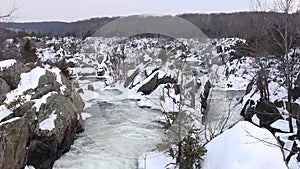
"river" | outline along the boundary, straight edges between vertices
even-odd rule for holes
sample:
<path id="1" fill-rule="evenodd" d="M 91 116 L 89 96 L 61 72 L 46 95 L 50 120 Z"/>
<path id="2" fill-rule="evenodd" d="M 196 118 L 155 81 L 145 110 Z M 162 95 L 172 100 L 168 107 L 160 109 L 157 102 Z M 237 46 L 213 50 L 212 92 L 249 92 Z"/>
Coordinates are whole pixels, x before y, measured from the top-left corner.
<path id="1" fill-rule="evenodd" d="M 158 123 L 155 122 L 161 113 L 153 110 L 139 108 L 136 102 L 131 100 L 127 100 L 120 95 L 120 93 L 114 90 L 99 91 L 100 97 L 93 106 L 84 112 L 89 113 L 93 116 L 85 121 L 85 132 L 80 134 L 72 146 L 70 151 L 57 160 L 54 165 L 54 169 L 132 169 L 137 168 L 139 156 L 146 152 L 152 151 L 161 140 L 163 136 L 163 131 Z"/>
<path id="2" fill-rule="evenodd" d="M 138 108 L 136 101 L 127 99 L 119 92 L 115 90 L 101 90 L 96 88 L 100 96 L 94 103 L 92 107 L 87 109 L 84 113 L 89 113 L 93 116 L 85 121 L 85 132 L 79 134 L 71 148 L 71 150 L 54 163 L 54 169 L 136 169 L 138 166 L 138 157 L 147 152 L 154 150 L 157 144 L 161 142 L 164 136 L 160 125 L 154 121 L 156 121 L 161 112 L 149 109 Z M 224 121 L 224 117 L 226 117 L 230 109 L 231 112 L 228 125 L 233 124 L 240 119 L 239 113 L 240 108 L 234 106 L 244 91 L 226 91 L 213 89 L 209 98 L 210 105 L 208 113 L 208 119 L 213 122 L 212 128 L 217 130 L 216 126 L 220 121 Z"/>

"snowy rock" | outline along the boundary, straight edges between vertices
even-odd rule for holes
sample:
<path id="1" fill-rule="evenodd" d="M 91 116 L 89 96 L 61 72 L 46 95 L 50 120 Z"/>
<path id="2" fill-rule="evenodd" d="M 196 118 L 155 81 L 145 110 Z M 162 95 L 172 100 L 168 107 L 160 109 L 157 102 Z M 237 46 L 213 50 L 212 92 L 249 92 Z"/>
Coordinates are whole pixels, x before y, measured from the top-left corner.
<path id="1" fill-rule="evenodd" d="M 2 71 L 2 70 L 7 68 L 15 64 L 17 61 L 13 59 L 7 59 L 9 60 L 0 61 L 0 71 Z"/>
<path id="2" fill-rule="evenodd" d="M 46 102 L 41 106 L 37 115 L 36 120 L 38 124 L 33 133 L 37 139 L 31 141 L 31 145 L 29 149 L 28 160 L 28 164 L 29 164 L 37 168 L 48 168 L 52 166 L 57 157 L 61 156 L 65 152 L 69 150 L 75 138 L 75 134 L 83 130 L 82 122 L 81 113 L 83 109 L 84 105 L 80 97 L 74 89 L 71 91 L 66 91 L 66 93 L 71 93 L 71 95 L 67 96 L 60 93 L 53 94 L 48 96 Z M 41 150 L 40 147 L 45 147 Z M 68 88 L 69 90 L 73 88 Z"/>
<path id="3" fill-rule="evenodd" d="M 46 119 L 39 123 L 39 129 L 44 130 L 53 131 L 51 130 L 55 129 L 55 121 L 57 117 L 57 114 L 54 114 L 57 112 L 53 111 L 51 115 Z"/>
<path id="4" fill-rule="evenodd" d="M 57 93 L 61 93 L 60 89 L 61 85 L 58 81 L 57 83 L 56 75 L 53 73 L 47 70 L 46 69 L 45 74 L 44 74 L 40 77 L 38 82 L 37 87 L 35 90 L 34 94 L 32 95 L 32 99 L 38 99 L 42 97 L 50 92 L 56 91 Z"/>
<path id="5" fill-rule="evenodd" d="M 213 168 L 224 169 L 264 169 L 268 168 L 277 169 L 288 169 L 283 159 L 283 155 L 277 141 L 273 135 L 268 130 L 259 128 L 252 124 L 248 122 L 244 121 L 245 122 L 240 122 L 211 141 L 206 147 L 208 151 L 204 159 L 203 169 L 209 169 Z"/>
<path id="6" fill-rule="evenodd" d="M 95 90 L 94 86 L 90 85 L 88 85 L 88 90 L 93 91 Z"/>
<path id="7" fill-rule="evenodd" d="M 37 67 L 25 73 L 20 74 L 20 79 L 16 89 L 8 93 L 5 101 L 7 105 L 15 104 L 16 98 L 22 98 L 16 106 L 10 109 L 6 108 L 4 104 L 0 106 L 0 144 L 2 149 L 0 152 L 0 164 L 4 164 L 1 169 L 19 168 L 23 168 L 26 164 L 34 166 L 36 168 L 51 168 L 55 160 L 69 149 L 75 138 L 75 133 L 83 130 L 81 114 L 84 104 L 79 96 L 76 92 L 74 83 L 68 80 L 55 68 L 48 68 Z M 23 140 L 18 145 L 13 138 Z M 8 152 L 13 155 L 7 155 Z M 11 120 L 20 118 L 14 121 Z M 21 135 L 16 137 L 16 134 Z"/>
<path id="8" fill-rule="evenodd" d="M 17 88 L 19 83 L 21 79 L 21 74 L 26 72 L 30 70 L 29 68 L 24 65 L 24 64 L 20 62 L 17 62 L 11 66 L 6 68 L 1 71 L 0 72 L 0 77 L 6 81 L 11 88 L 11 89 L 15 89 Z"/>

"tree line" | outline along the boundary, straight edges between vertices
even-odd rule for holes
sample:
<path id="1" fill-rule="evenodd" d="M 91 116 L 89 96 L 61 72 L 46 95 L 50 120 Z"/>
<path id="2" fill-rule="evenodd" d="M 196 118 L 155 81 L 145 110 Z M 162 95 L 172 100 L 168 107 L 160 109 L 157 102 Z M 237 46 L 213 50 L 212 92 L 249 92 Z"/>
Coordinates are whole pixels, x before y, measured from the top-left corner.
<path id="1" fill-rule="evenodd" d="M 205 33 L 208 37 L 213 38 L 224 38 L 231 37 L 248 38 L 258 34 L 265 34 L 265 30 L 270 28 L 275 25 L 281 25 L 285 23 L 285 14 L 281 12 L 269 12 L 262 11 L 258 12 L 245 12 L 229 13 L 207 14 L 182 14 L 177 16 L 187 20 L 195 25 Z M 62 22 L 46 22 L 24 23 L 13 23 L 11 22 L 1 23 L 0 26 L 1 27 L 9 28 L 13 30 L 39 33 L 43 35 L 56 36 L 68 36 L 85 37 L 90 36 L 97 30 L 106 24 L 120 17 L 105 17 L 103 18 L 93 18 L 91 19 L 68 23 Z M 300 26 L 300 13 L 294 13 L 290 15 L 293 17 L 296 23 L 298 30 Z"/>

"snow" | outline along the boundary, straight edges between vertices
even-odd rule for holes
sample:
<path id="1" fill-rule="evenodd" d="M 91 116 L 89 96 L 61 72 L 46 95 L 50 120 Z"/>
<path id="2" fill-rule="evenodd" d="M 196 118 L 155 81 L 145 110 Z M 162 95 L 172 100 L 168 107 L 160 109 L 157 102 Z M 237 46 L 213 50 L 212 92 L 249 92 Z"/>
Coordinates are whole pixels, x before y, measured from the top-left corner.
<path id="1" fill-rule="evenodd" d="M 270 96 L 270 101 L 274 102 L 276 100 L 281 100 L 283 99 L 287 96 L 287 92 L 288 93 L 286 88 L 281 85 L 277 83 L 272 81 L 273 82 L 271 82 L 268 84 L 270 93 L 271 93 Z"/>
<path id="2" fill-rule="evenodd" d="M 72 73 L 73 74 L 78 76 L 81 75 L 89 74 L 92 75 L 96 75 L 96 70 L 95 68 L 87 67 L 85 68 L 76 67 L 72 68 L 69 68 L 69 69 Z"/>
<path id="3" fill-rule="evenodd" d="M 63 84 L 62 79 L 62 77 L 60 73 L 61 73 L 61 70 L 58 68 L 54 68 L 50 69 L 46 69 L 48 70 L 55 74 L 56 76 L 56 81 L 63 86 L 60 87 L 61 92 L 64 93 L 64 91 L 65 91 L 67 87 Z"/>
<path id="4" fill-rule="evenodd" d="M 285 158 L 288 157 L 289 153 L 290 155 L 290 150 L 292 150 L 294 141 L 292 141 L 287 139 L 282 141 L 284 141 L 284 143 L 283 150 Z"/>
<path id="5" fill-rule="evenodd" d="M 178 102 L 180 98 L 180 95 L 175 95 L 175 90 L 173 89 L 169 89 L 169 90 L 164 87 L 166 85 L 160 85 L 149 95 L 144 95 L 144 97 L 141 97 L 139 101 L 138 100 L 138 105 L 141 107 L 149 107 L 152 109 L 160 110 L 163 112 L 178 112 L 179 110 L 179 105 L 176 103 L 174 102 Z"/>
<path id="6" fill-rule="evenodd" d="M 37 112 L 39 111 L 41 105 L 46 103 L 48 97 L 49 97 L 53 94 L 57 94 L 57 92 L 51 92 L 47 93 L 47 94 L 43 96 L 39 99 L 34 100 L 35 102 L 36 103 L 32 106 L 35 107 Z"/>
<path id="7" fill-rule="evenodd" d="M 52 131 L 55 127 L 55 121 L 57 117 L 57 115 L 53 113 L 55 113 L 55 109 L 50 116 L 39 124 L 39 129 L 44 130 Z"/>
<path id="8" fill-rule="evenodd" d="M 174 160 L 169 156 L 165 154 L 156 152 L 151 152 L 149 153 L 142 155 L 144 156 L 139 157 L 138 162 L 138 169 L 162 169 L 166 168 L 167 165 L 171 163 L 174 163 Z M 146 165 L 145 163 L 146 161 Z"/>
<path id="9" fill-rule="evenodd" d="M 25 166 L 25 168 L 23 169 L 36 169 L 32 166 Z"/>
<path id="10" fill-rule="evenodd" d="M 12 122 L 20 119 L 20 117 L 15 117 L 13 118 L 8 120 L 0 123 L 0 126 L 5 124 L 10 123 Z"/>
<path id="11" fill-rule="evenodd" d="M 256 113 L 255 116 L 254 114 L 252 118 L 251 118 L 253 123 L 259 126 L 260 124 L 260 120 L 257 116 Z"/>
<path id="12" fill-rule="evenodd" d="M 273 127 L 287 133 L 277 132 L 275 134 L 276 138 L 284 142 L 283 150 L 285 158 L 285 159 L 290 155 L 292 150 L 293 150 L 293 144 L 296 142 L 298 146 L 300 141 L 296 140 L 295 141 L 290 139 L 292 137 L 290 136 L 296 135 L 298 130 L 297 123 L 296 119 L 292 119 L 293 125 L 293 129 L 294 133 L 290 133 L 289 128 L 289 122 L 285 120 L 278 120 L 271 124 L 271 127 Z"/>
<path id="13" fill-rule="evenodd" d="M 298 99 L 293 102 L 297 104 L 300 105 L 300 98 L 298 98 Z"/>
<path id="14" fill-rule="evenodd" d="M 56 56 L 55 58 L 56 55 L 54 51 L 53 46 L 52 48 L 40 49 L 38 49 L 38 53 L 37 51 L 38 56 L 41 60 L 41 61 L 45 62 L 49 60 L 53 62 L 57 60 Z"/>
<path id="15" fill-rule="evenodd" d="M 5 105 L 1 105 L 0 108 L 0 121 L 9 115 L 13 113 L 11 110 L 7 109 Z"/>
<path id="16" fill-rule="evenodd" d="M 13 65 L 17 62 L 15 59 L 7 59 L 9 60 L 0 61 L 0 71 L 2 71 L 4 69 L 9 67 Z"/>
<path id="17" fill-rule="evenodd" d="M 284 164 L 282 154 L 277 146 L 272 146 L 266 143 L 261 142 L 254 138 L 249 136 L 248 130 L 254 137 L 265 139 L 275 145 L 278 145 L 273 135 L 265 129 L 261 129 L 247 122 L 241 122 L 215 139 L 207 145 L 209 151 L 206 156 L 204 168 L 208 169 L 212 168 L 227 169 L 254 169 L 271 168 L 280 169 L 287 168 Z M 143 45 L 146 46 L 146 51 L 138 51 L 137 53 L 130 47 L 125 49 L 133 63 L 136 63 L 135 68 L 121 74 L 127 76 L 132 75 L 135 69 L 141 70 L 140 72 L 131 83 L 134 87 L 124 89 L 123 85 L 116 85 L 114 89 L 118 89 L 123 92 L 123 96 L 130 99 L 139 99 L 138 105 L 158 109 L 169 112 L 177 110 L 172 98 L 177 101 L 179 96 L 174 94 L 174 90 L 167 93 L 163 85 L 158 86 L 151 94 L 146 96 L 137 91 L 141 86 L 148 83 L 157 72 L 160 79 L 165 75 L 172 75 L 172 70 L 168 70 L 169 66 L 161 67 L 149 77 L 144 76 L 150 74 L 156 67 L 150 64 L 146 65 L 144 64 L 155 60 L 149 54 L 157 56 L 160 50 L 153 50 L 147 43 L 157 43 L 150 40 L 136 40 L 137 45 L 139 50 L 143 50 Z M 249 69 L 252 60 L 248 58 L 244 58 L 240 60 L 236 59 L 223 65 L 210 65 L 208 73 L 204 70 L 208 67 L 203 68 L 204 72 L 200 79 L 202 85 L 201 89 L 207 81 L 210 81 L 216 89 L 225 90 L 245 90 L 247 85 L 254 75 L 255 69 Z M 86 63 L 88 67 L 79 68 L 81 67 L 70 68 L 74 75 L 96 75 L 97 70 L 105 68 L 105 74 L 108 75 L 111 67 L 110 59 L 111 51 L 114 47 L 114 42 L 120 39 L 103 39 L 100 41 L 95 40 L 94 44 L 91 44 L 93 52 L 89 56 L 81 55 L 71 61 L 79 63 Z M 166 155 L 158 153 L 154 154 L 147 154 L 147 168 L 163 168 L 170 160 Z M 99 99 L 99 93 L 86 90 L 86 85 L 92 82 L 88 81 L 82 87 L 84 93 L 79 94 L 85 102 L 85 109 L 91 106 L 95 100 Z M 286 97 L 286 89 L 274 82 L 269 84 L 272 101 Z M 218 61 L 221 60 L 215 50 L 211 53 L 205 53 L 187 58 L 187 61 L 203 63 L 203 55 L 211 56 Z M 233 38 L 231 39 L 222 39 L 216 40 L 216 46 L 221 45 L 222 49 L 232 46 L 239 40 L 245 43 L 245 41 L 240 39 Z M 243 105 L 250 99 L 256 102 L 260 99 L 260 94 L 254 88 L 243 98 Z M 285 120 L 279 120 L 270 125 L 283 131 L 288 131 L 288 126 Z M 44 55 L 45 59 L 54 59 L 56 54 L 52 49 L 47 49 L 50 51 L 44 51 Z M 286 141 L 286 148 L 291 149 L 292 142 L 288 140 L 284 140 L 285 135 L 279 135 L 282 140 Z M 58 70 L 52 70 L 56 75 L 58 83 L 62 84 L 61 76 Z M 46 94 L 42 99 L 36 102 L 35 106 L 39 107 L 47 97 Z M 144 168 L 144 157 L 139 158 L 139 168 Z M 251 119 L 255 124 L 259 125 L 259 119 L 255 114 Z M 292 156 L 289 166 L 296 166 L 295 161 L 296 157 Z M 143 56 L 144 63 L 140 64 L 135 59 Z M 83 120 L 92 116 L 87 113 L 82 113 Z M 101 61 L 97 60 L 98 55 L 93 54 L 96 52 L 102 56 Z M 225 77 L 225 71 L 234 72 Z M 231 49 L 221 54 L 228 54 L 234 50 Z M 201 44 L 206 48 L 208 47 L 204 45 L 211 45 L 211 40 L 206 44 Z M 177 43 L 164 46 L 167 47 L 173 47 Z M 202 49 L 194 48 L 192 50 L 198 51 Z M 213 63 L 212 58 L 206 62 Z M 6 113 L 0 112 L 0 120 L 2 115 Z M 181 55 L 182 51 L 178 51 L 178 56 Z M 294 101 L 300 104 L 300 99 Z M 9 114 L 9 110 L 2 110 Z M 84 83 L 82 79 L 80 86 Z M 229 154 L 224 156 L 224 152 Z M 93 40 L 91 37 L 87 39 Z M 46 120 L 50 121 L 50 117 Z M 62 92 L 65 89 L 61 88 Z"/>
<path id="18" fill-rule="evenodd" d="M 264 169 L 268 168 L 277 169 L 288 169 L 283 159 L 282 153 L 277 141 L 274 137 L 268 130 L 257 127 L 249 122 L 243 121 L 238 123 L 230 129 L 226 131 L 208 143 L 206 147 L 208 151 L 204 158 L 203 169 L 216 169 L 214 168 L 223 169 Z"/>
<path id="19" fill-rule="evenodd" d="M 83 120 L 85 120 L 92 117 L 93 116 L 89 113 L 81 113 L 82 119 Z"/>
<path id="20" fill-rule="evenodd" d="M 12 91 L 6 95 L 6 98 L 5 103 L 9 103 L 16 99 L 23 94 L 23 92 L 27 91 L 27 90 L 36 88 L 38 86 L 39 80 L 41 76 L 45 75 L 46 71 L 45 69 L 40 67 L 33 68 L 30 72 L 21 74 L 21 80 L 18 86 L 18 88 Z"/>
<path id="21" fill-rule="evenodd" d="M 299 155 L 295 154 L 297 155 L 293 155 L 290 160 L 288 164 L 289 168 L 290 169 L 299 169 L 300 167 L 299 162 L 298 164 L 297 156 Z"/>
<path id="22" fill-rule="evenodd" d="M 272 128 L 279 129 L 284 132 L 288 132 L 290 131 L 289 127 L 289 123 L 288 121 L 279 119 L 279 120 L 276 121 L 270 125 Z M 295 128 L 297 131 L 297 126 L 293 126 L 295 131 Z"/>
<path id="23" fill-rule="evenodd" d="M 250 92 L 243 97 L 243 101 L 242 105 L 245 105 L 248 100 L 253 100 L 256 104 L 257 102 L 260 98 L 260 96 L 259 92 L 254 89 L 256 88 L 253 88 Z"/>
<path id="24" fill-rule="evenodd" d="M 95 92 L 88 90 L 84 90 L 83 92 L 85 93 L 80 93 L 80 95 L 83 100 L 83 101 L 88 102 L 96 99 L 99 98 L 99 94 L 96 92 Z"/>

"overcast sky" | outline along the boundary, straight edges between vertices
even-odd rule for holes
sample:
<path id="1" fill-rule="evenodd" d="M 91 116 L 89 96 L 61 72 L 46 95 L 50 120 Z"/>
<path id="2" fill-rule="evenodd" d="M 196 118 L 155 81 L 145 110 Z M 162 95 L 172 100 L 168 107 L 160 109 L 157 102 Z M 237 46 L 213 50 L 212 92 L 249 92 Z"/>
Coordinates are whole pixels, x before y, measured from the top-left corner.
<path id="1" fill-rule="evenodd" d="M 90 17 L 117 16 L 123 16 L 135 14 L 168 14 L 195 13 L 229 12 L 245 11 L 250 9 L 250 0 L 0 0 L 0 5 L 1 13 L 5 13 L 5 11 L 13 6 L 15 6 L 19 8 L 15 14 L 16 18 L 13 20 L 19 22 L 42 21 L 73 21 L 92 18 Z"/>

